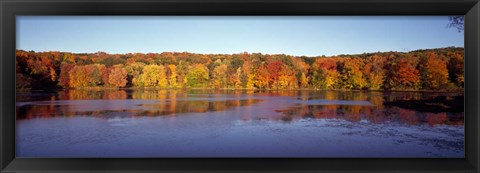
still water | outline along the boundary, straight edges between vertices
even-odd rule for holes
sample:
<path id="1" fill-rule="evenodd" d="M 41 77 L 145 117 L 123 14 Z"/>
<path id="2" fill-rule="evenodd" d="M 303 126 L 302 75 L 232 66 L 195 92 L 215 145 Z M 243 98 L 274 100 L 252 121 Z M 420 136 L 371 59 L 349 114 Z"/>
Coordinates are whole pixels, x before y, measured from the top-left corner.
<path id="1" fill-rule="evenodd" d="M 351 91 L 297 91 L 205 90 L 155 90 L 66 90 L 55 92 L 39 92 L 17 93 L 16 112 L 16 157 L 267 157 L 407 157 L 464 157 L 464 123 L 463 94 L 454 93 L 390 92 Z"/>

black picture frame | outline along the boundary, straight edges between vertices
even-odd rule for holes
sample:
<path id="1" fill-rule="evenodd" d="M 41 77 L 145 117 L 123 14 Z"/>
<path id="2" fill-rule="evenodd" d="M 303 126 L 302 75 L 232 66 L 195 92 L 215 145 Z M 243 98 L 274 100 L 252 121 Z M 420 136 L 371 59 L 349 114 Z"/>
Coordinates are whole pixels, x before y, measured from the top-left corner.
<path id="1" fill-rule="evenodd" d="M 101 1 L 89 0 L 0 0 L 0 15 L 1 20 L 0 71 L 0 168 L 1 172 L 134 172 L 283 172 L 389 172 L 478 172 L 480 167 L 479 122 L 479 81 L 480 53 L 479 49 L 480 31 L 480 5 L 477 0 L 296 0 L 163 0 L 105 0 Z M 465 119 L 465 148 L 466 154 L 464 159 L 312 159 L 287 158 L 267 159 L 206 159 L 148 159 L 126 158 L 66 159 L 49 159 L 15 158 L 15 34 L 15 15 L 465 15 Z"/>

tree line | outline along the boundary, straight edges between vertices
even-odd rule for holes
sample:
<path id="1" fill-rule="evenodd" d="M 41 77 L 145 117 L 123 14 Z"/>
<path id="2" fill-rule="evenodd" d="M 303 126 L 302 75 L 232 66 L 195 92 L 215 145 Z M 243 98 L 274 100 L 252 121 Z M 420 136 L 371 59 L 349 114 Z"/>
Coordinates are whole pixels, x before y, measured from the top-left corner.
<path id="1" fill-rule="evenodd" d="M 461 90 L 464 86 L 464 48 L 448 47 L 446 48 L 419 50 L 408 52 L 381 52 L 352 55 L 324 56 L 311 57 L 280 54 L 273 55 L 257 53 L 221 54 L 201 54 L 182 52 L 110 54 L 103 52 L 79 54 L 74 53 L 53 51 L 47 52 L 37 52 L 20 50 L 16 50 L 16 89 L 84 88 L 93 87 L 110 87 L 114 88 L 137 87 L 180 88 L 199 88 L 266 89 L 336 89 L 359 90 Z"/>

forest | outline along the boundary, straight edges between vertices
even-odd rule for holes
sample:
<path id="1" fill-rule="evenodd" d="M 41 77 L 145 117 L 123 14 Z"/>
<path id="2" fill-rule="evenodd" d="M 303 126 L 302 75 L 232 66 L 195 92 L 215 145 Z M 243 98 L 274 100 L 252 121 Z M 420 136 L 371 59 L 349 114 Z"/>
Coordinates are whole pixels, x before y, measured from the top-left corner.
<path id="1" fill-rule="evenodd" d="M 271 90 L 294 89 L 351 90 L 385 90 L 460 91 L 464 88 L 464 49 L 457 47 L 444 48 L 419 50 L 407 52 L 381 52 L 350 55 L 324 56 L 311 57 L 280 54 L 243 53 L 233 54 L 202 54 L 183 52 L 144 53 L 110 54 L 104 52 L 88 53 L 74 53 L 53 51 L 45 52 L 39 52 L 20 50 L 16 50 L 16 90 L 40 90 L 70 88 L 202 88 L 229 89 L 266 89 Z"/>

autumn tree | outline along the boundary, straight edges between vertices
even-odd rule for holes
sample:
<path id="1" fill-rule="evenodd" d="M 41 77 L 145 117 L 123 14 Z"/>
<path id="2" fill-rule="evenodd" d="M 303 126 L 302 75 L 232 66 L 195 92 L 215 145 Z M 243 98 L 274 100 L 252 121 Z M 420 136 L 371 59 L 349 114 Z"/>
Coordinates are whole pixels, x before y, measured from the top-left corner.
<path id="1" fill-rule="evenodd" d="M 362 70 L 364 76 L 367 81 L 367 88 L 377 90 L 383 88 L 383 86 L 386 76 L 384 70 L 386 59 L 383 57 L 375 55 L 376 56 L 371 56 L 367 58 L 366 63 Z"/>
<path id="2" fill-rule="evenodd" d="M 398 59 L 388 64 L 387 68 L 389 68 L 389 72 L 385 83 L 387 89 L 403 89 L 401 90 L 410 89 L 418 89 L 418 88 L 420 84 L 420 74 L 413 64 L 404 59 Z"/>
<path id="3" fill-rule="evenodd" d="M 37 54 L 33 53 L 21 52 L 17 52 L 17 59 L 22 72 L 24 72 L 24 76 L 31 79 L 30 83 L 33 88 L 38 87 L 51 87 L 58 83 L 57 69 L 60 68 L 59 61 L 58 63 L 52 55 L 48 55 L 51 53 L 39 53 Z"/>
<path id="4" fill-rule="evenodd" d="M 296 75 L 294 70 L 289 68 L 287 65 L 283 65 L 283 66 L 280 72 L 279 71 L 278 84 L 278 88 L 281 89 L 292 89 L 297 88 L 297 80 Z"/>
<path id="5" fill-rule="evenodd" d="M 266 89 L 269 88 L 270 78 L 271 80 L 270 76 L 269 71 L 268 71 L 266 66 L 264 65 L 262 65 L 258 68 L 257 73 L 255 76 L 255 80 L 254 81 L 255 87 L 262 89 Z"/>
<path id="6" fill-rule="evenodd" d="M 176 66 L 177 65 L 171 64 L 167 66 L 168 76 L 168 80 L 169 86 L 173 88 L 177 88 L 178 87 L 177 80 L 177 70 Z"/>
<path id="7" fill-rule="evenodd" d="M 226 64 L 222 64 L 214 68 L 213 77 L 213 84 L 214 88 L 222 88 L 226 86 L 227 84 L 227 66 Z"/>
<path id="8" fill-rule="evenodd" d="M 309 79 L 307 76 L 310 66 L 300 58 L 292 58 L 293 67 L 295 71 L 296 78 L 298 79 L 299 85 L 299 86 L 303 88 L 307 88 L 308 87 Z"/>
<path id="9" fill-rule="evenodd" d="M 253 63 L 249 61 L 245 61 L 242 66 L 243 72 L 246 79 L 245 82 L 245 87 L 250 89 L 254 88 L 255 84 L 255 82 L 256 70 Z"/>
<path id="10" fill-rule="evenodd" d="M 143 86 L 142 80 L 139 78 L 141 73 L 142 73 L 143 69 L 146 64 L 139 62 L 134 62 L 130 64 L 127 64 L 125 67 L 126 72 L 127 70 L 127 81 L 130 81 L 130 84 L 134 86 Z"/>
<path id="11" fill-rule="evenodd" d="M 163 65 L 159 65 L 158 70 L 159 68 L 159 72 L 158 85 L 159 87 L 163 87 L 164 88 L 168 86 L 168 79 L 166 73 L 166 69 Z"/>
<path id="12" fill-rule="evenodd" d="M 109 74 L 111 70 L 111 68 L 107 68 L 105 65 L 101 64 L 92 64 L 96 66 L 94 67 L 97 68 L 99 74 L 101 79 L 101 81 L 100 85 L 108 86 L 109 84 L 109 75 L 111 74 Z"/>
<path id="13" fill-rule="evenodd" d="M 241 67 L 238 67 L 234 75 L 234 88 L 242 88 L 242 79 L 241 81 L 242 72 Z"/>
<path id="14" fill-rule="evenodd" d="M 155 65 L 157 64 L 153 64 L 151 65 L 147 65 L 143 68 L 142 73 L 140 78 L 144 87 L 156 87 L 154 86 L 166 87 L 167 83 L 165 68 L 163 66 Z"/>
<path id="15" fill-rule="evenodd" d="M 301 75 L 300 80 L 300 84 L 301 88 L 307 88 L 308 86 L 309 80 L 307 76 L 306 77 L 306 73 L 302 72 Z"/>
<path id="16" fill-rule="evenodd" d="M 311 82 L 314 88 L 321 89 L 334 89 L 336 85 L 340 82 L 339 78 L 339 74 L 337 70 L 337 63 L 339 63 L 340 62 L 336 59 L 332 58 L 318 58 L 314 63 L 312 66 Z"/>
<path id="17" fill-rule="evenodd" d="M 99 72 L 95 65 L 85 65 L 83 66 L 76 66 L 72 68 L 69 74 L 69 86 L 75 88 L 89 87 L 93 87 L 98 86 L 101 82 L 101 77 Z"/>
<path id="18" fill-rule="evenodd" d="M 327 89 L 326 80 L 326 75 L 327 77 L 326 70 L 320 69 L 313 69 L 311 73 L 311 84 L 313 88 L 320 89 Z"/>
<path id="19" fill-rule="evenodd" d="M 465 86 L 464 85 L 464 54 L 459 52 L 460 53 L 454 52 L 456 53 L 450 53 L 447 55 L 451 57 L 450 58 L 447 64 L 449 73 L 450 80 L 458 86 L 461 87 Z"/>
<path id="20" fill-rule="evenodd" d="M 445 60 L 441 59 L 438 54 L 437 54 L 433 52 L 427 52 L 427 53 L 426 57 L 422 59 L 420 66 L 422 74 L 421 75 L 423 83 L 423 88 L 428 89 L 440 89 L 441 87 L 445 87 L 448 83 L 449 76 L 448 75 L 448 71 Z"/>
<path id="21" fill-rule="evenodd" d="M 272 61 L 274 62 L 269 62 L 266 67 L 267 70 L 269 75 L 269 88 L 273 88 L 276 89 L 280 87 L 279 85 L 279 81 L 280 73 L 283 69 L 282 70 L 284 64 L 282 62 L 278 61 Z"/>
<path id="22" fill-rule="evenodd" d="M 70 86 L 70 75 L 69 77 L 70 71 L 76 66 L 73 64 L 62 63 L 59 78 L 59 85 L 65 88 L 71 87 Z"/>
<path id="23" fill-rule="evenodd" d="M 367 86 L 367 82 L 364 77 L 362 72 L 362 68 L 365 64 L 362 59 L 358 58 L 349 58 L 340 63 L 338 68 L 340 72 L 340 79 L 342 87 L 346 89 L 362 89 Z"/>
<path id="24" fill-rule="evenodd" d="M 177 67 L 178 69 L 177 84 L 182 87 L 186 87 L 188 81 L 187 76 L 187 74 L 189 70 L 189 66 L 190 66 L 188 62 L 181 60 L 180 60 Z"/>
<path id="25" fill-rule="evenodd" d="M 64 53 L 63 56 L 62 62 L 70 64 L 74 64 L 76 63 L 74 55 L 73 55 L 70 53 Z"/>
<path id="26" fill-rule="evenodd" d="M 97 64 L 92 64 L 90 65 L 85 65 L 84 68 L 86 69 L 87 75 L 90 80 L 89 82 L 91 86 L 98 86 L 102 84 L 102 75 L 101 66 Z"/>
<path id="27" fill-rule="evenodd" d="M 108 82 L 111 86 L 118 87 L 125 87 L 127 83 L 127 78 L 128 72 L 123 68 L 119 67 L 115 67 L 111 69 L 109 75 Z"/>
<path id="28" fill-rule="evenodd" d="M 31 87 L 30 84 L 30 79 L 29 79 L 24 75 L 21 73 L 21 68 L 18 64 L 18 62 L 16 62 L 16 89 L 27 89 Z"/>
<path id="29" fill-rule="evenodd" d="M 187 79 L 187 86 L 192 87 L 204 87 L 208 86 L 209 74 L 208 70 L 206 66 L 202 64 L 194 64 L 188 72 L 186 77 Z"/>

